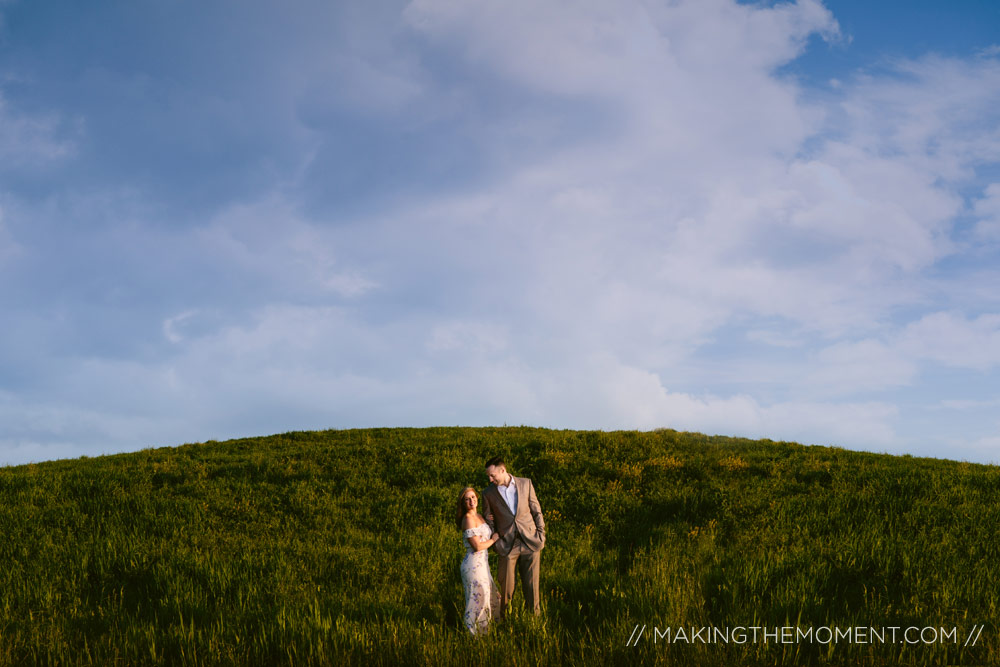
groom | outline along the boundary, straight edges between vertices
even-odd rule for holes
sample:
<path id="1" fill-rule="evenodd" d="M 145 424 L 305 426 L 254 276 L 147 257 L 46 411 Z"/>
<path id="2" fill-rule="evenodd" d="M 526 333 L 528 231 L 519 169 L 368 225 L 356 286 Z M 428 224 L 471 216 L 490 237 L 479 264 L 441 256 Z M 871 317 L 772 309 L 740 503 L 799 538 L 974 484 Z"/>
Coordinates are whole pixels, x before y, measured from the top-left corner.
<path id="1" fill-rule="evenodd" d="M 484 517 L 489 525 L 500 537 L 493 547 L 498 556 L 498 577 L 501 594 L 500 617 L 504 616 L 515 589 L 515 568 L 520 575 L 526 606 L 536 614 L 540 613 L 539 580 L 540 550 L 545 546 L 545 527 L 543 517 L 531 479 L 510 476 L 502 458 L 498 456 L 486 461 L 486 471 L 490 484 L 483 492 Z"/>

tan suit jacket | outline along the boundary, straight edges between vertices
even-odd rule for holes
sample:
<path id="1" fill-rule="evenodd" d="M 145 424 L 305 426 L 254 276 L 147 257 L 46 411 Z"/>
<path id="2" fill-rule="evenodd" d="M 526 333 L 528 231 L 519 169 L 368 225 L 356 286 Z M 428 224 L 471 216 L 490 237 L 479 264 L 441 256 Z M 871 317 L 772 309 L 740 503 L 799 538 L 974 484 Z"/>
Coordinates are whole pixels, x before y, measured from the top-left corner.
<path id="1" fill-rule="evenodd" d="M 516 515 L 513 514 L 495 484 L 491 484 L 483 491 L 484 517 L 492 529 L 501 535 L 493 547 L 498 554 L 505 556 L 509 554 L 514 543 L 516 535 L 520 534 L 523 543 L 532 552 L 540 551 L 545 545 L 545 527 L 543 517 L 531 479 L 512 476 L 512 482 L 517 490 L 518 498 Z"/>

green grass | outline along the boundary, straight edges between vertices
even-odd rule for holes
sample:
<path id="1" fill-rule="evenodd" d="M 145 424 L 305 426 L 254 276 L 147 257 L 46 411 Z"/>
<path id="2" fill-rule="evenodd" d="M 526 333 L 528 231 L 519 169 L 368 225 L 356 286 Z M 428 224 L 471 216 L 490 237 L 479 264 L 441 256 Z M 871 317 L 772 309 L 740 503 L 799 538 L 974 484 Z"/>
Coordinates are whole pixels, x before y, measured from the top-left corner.
<path id="1" fill-rule="evenodd" d="M 386 664 L 867 664 L 998 664 L 1000 467 L 673 432 L 578 432 L 506 427 L 360 430 L 298 433 L 0 469 L 0 664 Z M 514 474 L 532 477 L 549 527 L 542 562 L 543 615 L 536 619 L 518 608 L 485 638 L 470 638 L 461 626 L 463 600 L 459 566 L 463 551 L 452 517 L 457 494 L 464 485 L 484 486 L 483 460 L 500 452 Z M 958 627 L 957 641 L 931 644 L 765 643 L 693 644 L 654 642 L 654 629 L 712 626 Z M 974 625 L 985 625 L 976 646 L 962 646 Z M 636 625 L 648 627 L 638 646 L 625 646 Z"/>

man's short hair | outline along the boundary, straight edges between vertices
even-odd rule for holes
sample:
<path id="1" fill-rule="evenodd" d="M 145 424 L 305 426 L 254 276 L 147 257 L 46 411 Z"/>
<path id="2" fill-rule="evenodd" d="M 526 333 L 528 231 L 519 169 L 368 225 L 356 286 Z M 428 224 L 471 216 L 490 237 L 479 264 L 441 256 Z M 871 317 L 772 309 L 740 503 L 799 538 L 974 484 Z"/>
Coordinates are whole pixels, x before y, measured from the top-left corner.
<path id="1" fill-rule="evenodd" d="M 486 461 L 485 468 L 494 467 L 504 466 L 506 468 L 505 462 L 501 456 L 496 456 Z"/>

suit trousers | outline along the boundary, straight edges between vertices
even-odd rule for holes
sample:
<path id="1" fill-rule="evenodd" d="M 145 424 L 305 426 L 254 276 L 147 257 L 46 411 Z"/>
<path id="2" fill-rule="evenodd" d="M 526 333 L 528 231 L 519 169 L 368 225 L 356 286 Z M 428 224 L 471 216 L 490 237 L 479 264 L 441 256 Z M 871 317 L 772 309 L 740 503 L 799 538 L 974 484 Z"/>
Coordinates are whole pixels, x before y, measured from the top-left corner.
<path id="1" fill-rule="evenodd" d="M 505 616 L 507 606 L 514 594 L 517 575 L 520 576 L 526 608 L 536 614 L 540 613 L 539 579 L 540 559 L 540 551 L 530 551 L 524 544 L 518 534 L 510 552 L 506 556 L 498 554 L 498 581 L 501 595 L 500 616 Z"/>

